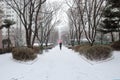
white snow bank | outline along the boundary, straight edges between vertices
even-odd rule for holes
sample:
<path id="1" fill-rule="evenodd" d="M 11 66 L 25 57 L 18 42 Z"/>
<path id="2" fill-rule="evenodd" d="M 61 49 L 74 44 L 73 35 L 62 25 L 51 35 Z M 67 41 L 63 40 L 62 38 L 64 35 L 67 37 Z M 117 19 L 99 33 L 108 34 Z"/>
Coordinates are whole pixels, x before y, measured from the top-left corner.
<path id="1" fill-rule="evenodd" d="M 62 50 L 59 49 L 59 45 L 48 52 L 43 53 L 42 55 L 38 55 L 38 57 L 36 60 L 25 63 L 26 62 L 20 62 L 12 59 L 12 55 L 10 53 L 8 54 L 0 55 L 0 80 L 120 80 L 120 52 L 114 51 L 114 59 L 104 62 L 92 65 L 82 58 L 81 57 L 78 53 L 75 53 L 75 52 L 64 47 L 63 46 Z"/>

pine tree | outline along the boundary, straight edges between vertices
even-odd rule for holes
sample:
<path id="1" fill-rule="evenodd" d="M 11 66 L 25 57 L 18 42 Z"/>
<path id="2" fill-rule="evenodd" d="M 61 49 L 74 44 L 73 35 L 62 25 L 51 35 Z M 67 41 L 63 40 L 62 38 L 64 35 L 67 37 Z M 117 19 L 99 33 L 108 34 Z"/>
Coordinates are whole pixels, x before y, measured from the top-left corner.
<path id="1" fill-rule="evenodd" d="M 114 37 L 113 39 L 114 35 L 113 37 L 113 32 L 119 32 L 119 41 L 120 39 L 120 0 L 106 0 L 107 4 L 107 6 L 104 11 L 103 19 L 101 25 L 102 25 L 100 31 L 106 33 L 111 33 L 112 41 L 114 41 Z"/>
<path id="2" fill-rule="evenodd" d="M 7 19 L 5 19 L 4 22 L 3 26 L 2 24 L 1 27 L 2 29 L 4 27 L 8 29 L 8 39 L 10 42 L 10 29 L 11 25 L 14 25 L 16 23 L 14 21 Z M 8 43 L 8 49 L 10 47 L 10 43 Z"/>

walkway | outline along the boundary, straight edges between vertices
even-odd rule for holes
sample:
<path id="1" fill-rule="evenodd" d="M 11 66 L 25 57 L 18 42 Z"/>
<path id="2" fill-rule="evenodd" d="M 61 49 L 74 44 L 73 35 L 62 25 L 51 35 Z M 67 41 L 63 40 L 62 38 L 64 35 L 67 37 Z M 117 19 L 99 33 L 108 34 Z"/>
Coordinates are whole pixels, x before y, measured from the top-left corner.
<path id="1" fill-rule="evenodd" d="M 97 64 L 92 65 L 86 61 L 77 53 L 64 47 L 63 47 L 61 51 L 58 46 L 51 50 L 40 55 L 38 57 L 35 61 L 27 62 L 20 62 L 13 60 L 11 54 L 0 55 L 0 76 L 1 74 L 0 80 L 120 80 L 120 69 L 119 71 L 120 65 L 120 54 L 119 57 L 115 59 L 110 61 Z"/>

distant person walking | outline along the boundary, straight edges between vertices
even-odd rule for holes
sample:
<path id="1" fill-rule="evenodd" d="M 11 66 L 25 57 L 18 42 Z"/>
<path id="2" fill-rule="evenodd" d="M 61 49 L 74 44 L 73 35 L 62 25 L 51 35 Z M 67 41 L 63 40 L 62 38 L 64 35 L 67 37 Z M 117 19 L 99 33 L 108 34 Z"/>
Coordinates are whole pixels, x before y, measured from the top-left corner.
<path id="1" fill-rule="evenodd" d="M 62 48 L 62 40 L 60 40 L 58 41 L 60 49 L 61 51 Z"/>

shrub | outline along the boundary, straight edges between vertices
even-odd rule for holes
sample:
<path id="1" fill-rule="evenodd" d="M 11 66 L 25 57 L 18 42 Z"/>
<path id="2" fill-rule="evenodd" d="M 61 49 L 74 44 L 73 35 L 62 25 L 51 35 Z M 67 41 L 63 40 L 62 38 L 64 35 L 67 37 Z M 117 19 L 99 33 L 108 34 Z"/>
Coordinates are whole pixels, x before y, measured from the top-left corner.
<path id="1" fill-rule="evenodd" d="M 14 59 L 19 60 L 25 61 L 28 60 L 32 60 L 36 58 L 37 56 L 34 52 L 34 50 L 30 48 L 24 47 L 20 47 L 18 48 L 14 48 L 12 51 L 12 55 Z"/>
<path id="2" fill-rule="evenodd" d="M 42 54 L 43 53 L 43 49 L 45 48 L 41 47 L 33 47 L 34 52 L 37 53 Z"/>
<path id="3" fill-rule="evenodd" d="M 115 50 L 120 50 L 120 41 L 117 41 L 113 43 L 112 42 L 111 47 Z"/>
<path id="4" fill-rule="evenodd" d="M 8 53 L 12 52 L 13 47 L 12 49 L 12 47 L 8 48 L 4 48 L 0 49 L 0 54 Z"/>
<path id="5" fill-rule="evenodd" d="M 90 45 L 82 45 L 79 50 L 80 54 L 83 54 L 87 53 L 87 49 L 91 47 Z"/>
<path id="6" fill-rule="evenodd" d="M 67 46 L 68 49 L 72 49 L 72 46 Z"/>
<path id="7" fill-rule="evenodd" d="M 40 47 L 35 47 L 34 45 L 33 49 L 35 53 L 39 53 L 41 49 Z"/>
<path id="8" fill-rule="evenodd" d="M 74 46 L 73 49 L 74 50 L 77 52 L 79 52 L 80 46 L 81 45 L 76 45 L 78 46 Z"/>
<path id="9" fill-rule="evenodd" d="M 3 49 L 5 53 L 13 52 L 12 51 L 13 48 L 12 47 L 10 48 L 5 48 Z"/>
<path id="10" fill-rule="evenodd" d="M 112 50 L 112 48 L 108 46 L 100 45 L 96 45 L 94 46 L 85 46 L 80 50 L 81 54 L 82 52 L 83 54 L 87 59 L 91 60 L 95 60 L 99 61 L 100 60 L 104 60 L 112 56 L 112 52 L 111 54 Z"/>
<path id="11" fill-rule="evenodd" d="M 0 50 L 0 54 L 3 54 L 3 50 L 1 48 Z"/>

